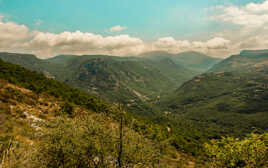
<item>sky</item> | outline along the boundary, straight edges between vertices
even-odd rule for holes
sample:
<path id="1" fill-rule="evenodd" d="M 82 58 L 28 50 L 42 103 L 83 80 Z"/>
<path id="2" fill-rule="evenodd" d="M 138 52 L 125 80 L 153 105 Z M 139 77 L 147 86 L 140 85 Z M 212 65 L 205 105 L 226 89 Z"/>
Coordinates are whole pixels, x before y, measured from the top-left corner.
<path id="1" fill-rule="evenodd" d="M 176 53 L 188 51 L 196 51 L 204 53 L 214 57 L 225 57 L 235 54 L 244 49 L 261 49 L 268 48 L 268 0 L 0 0 L 0 51 L 15 52 L 21 52 L 34 54 L 41 58 L 47 58 L 62 54 L 102 54 L 124 56 L 136 55 L 146 52 L 160 50 L 172 53 Z"/>

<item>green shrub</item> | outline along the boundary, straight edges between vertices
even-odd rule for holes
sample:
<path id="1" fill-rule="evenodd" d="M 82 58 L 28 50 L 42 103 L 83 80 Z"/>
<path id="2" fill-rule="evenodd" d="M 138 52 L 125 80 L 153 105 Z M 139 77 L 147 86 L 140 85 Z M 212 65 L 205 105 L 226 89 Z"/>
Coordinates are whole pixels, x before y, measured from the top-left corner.
<path id="1" fill-rule="evenodd" d="M 119 148 L 119 130 L 106 127 L 108 123 L 102 123 L 107 121 L 96 122 L 95 118 L 84 117 L 79 119 L 59 118 L 49 123 L 43 130 L 39 138 L 39 150 L 46 167 L 80 167 L 84 168 L 93 167 L 116 167 L 117 163 Z M 123 145 L 122 162 L 125 167 L 131 167 L 139 165 L 149 167 L 158 162 L 159 152 L 153 143 L 135 132 L 125 128 L 124 131 Z M 105 116 L 101 116 L 102 119 Z"/>
<path id="2" fill-rule="evenodd" d="M 268 133 L 264 134 L 250 134 L 245 138 L 241 140 L 237 138 L 233 138 L 229 137 L 227 138 L 223 138 L 220 140 L 213 140 L 209 143 L 205 144 L 205 148 L 208 155 L 210 159 L 210 167 L 221 168 L 263 168 L 268 166 Z"/>
<path id="3" fill-rule="evenodd" d="M 62 105 L 61 106 L 60 111 L 64 114 L 66 114 L 70 116 L 72 115 L 74 111 L 74 106 L 70 103 L 66 102 Z"/>

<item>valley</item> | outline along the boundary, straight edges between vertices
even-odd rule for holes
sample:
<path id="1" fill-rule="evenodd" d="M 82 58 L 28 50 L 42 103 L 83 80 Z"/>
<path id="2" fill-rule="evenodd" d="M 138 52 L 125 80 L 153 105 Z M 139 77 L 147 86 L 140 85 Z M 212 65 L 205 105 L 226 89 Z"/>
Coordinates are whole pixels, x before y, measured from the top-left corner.
<path id="1" fill-rule="evenodd" d="M 201 56 L 200 60 L 191 64 L 176 62 L 176 56 L 167 56 L 157 52 L 141 57 L 88 56 L 70 56 L 64 55 L 44 60 L 38 59 L 32 55 L 27 55 L 7 53 L 0 53 L 0 59 L 20 65 L 28 69 L 2 62 L 0 77 L 2 81 L 3 88 L 13 88 L 0 93 L 4 97 L 1 101 L 5 111 L 10 111 L 12 115 L 6 113 L 2 117 L 10 120 L 9 124 L 14 132 L 7 131 L 4 135 L 17 136 L 21 128 L 16 125 L 23 124 L 23 129 L 44 129 L 36 124 L 46 120 L 56 123 L 60 119 L 74 121 L 80 121 L 83 117 L 90 118 L 97 115 L 101 117 L 101 123 L 106 122 L 110 126 L 119 128 L 117 124 L 120 120 L 120 112 L 117 107 L 117 103 L 121 104 L 127 110 L 125 114 L 126 130 L 131 129 L 126 138 L 137 133 L 147 138 L 149 143 L 155 143 L 159 145 L 155 150 L 161 150 L 157 159 L 164 163 L 172 159 L 171 165 L 185 165 L 194 163 L 196 167 L 204 165 L 205 150 L 202 146 L 212 139 L 219 139 L 223 136 L 229 136 L 241 138 L 252 132 L 264 134 L 267 130 L 268 120 L 267 115 L 268 71 L 266 64 L 268 59 L 266 52 L 243 51 L 240 55 L 232 56 L 222 61 L 216 60 L 212 66 L 207 57 Z M 24 135 L 18 135 L 25 139 L 34 140 Z M 147 156 L 153 158 L 156 151 Z M 204 63 L 197 68 L 194 64 L 201 64 Z M 142 146 L 148 142 L 141 142 Z M 206 65 L 205 69 L 199 68 Z M 27 71 L 29 69 L 36 72 Z M 151 162 L 147 164 L 156 164 Z"/>

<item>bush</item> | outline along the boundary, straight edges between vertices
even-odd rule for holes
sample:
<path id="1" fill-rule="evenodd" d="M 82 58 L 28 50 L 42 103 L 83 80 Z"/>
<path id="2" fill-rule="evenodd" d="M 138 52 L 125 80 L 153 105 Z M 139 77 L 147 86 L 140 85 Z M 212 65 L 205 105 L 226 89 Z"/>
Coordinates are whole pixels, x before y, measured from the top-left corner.
<path id="1" fill-rule="evenodd" d="M 38 140 L 42 159 L 46 163 L 45 167 L 80 167 L 84 168 L 93 167 L 117 167 L 117 163 L 119 148 L 119 130 L 105 127 L 110 123 L 102 123 L 106 120 L 99 122 L 94 118 L 85 117 L 79 119 L 59 118 L 49 123 L 43 131 Z M 155 163 L 157 163 L 159 154 L 153 143 L 129 129 L 125 128 L 124 131 L 122 160 L 124 167 L 131 167 L 139 165 L 150 167 Z M 103 116 L 99 117 L 103 119 Z"/>
<path id="2" fill-rule="evenodd" d="M 220 140 L 213 140 L 209 143 L 205 144 L 205 148 L 208 155 L 210 159 L 210 167 L 221 168 L 263 168 L 268 166 L 268 133 L 264 134 L 251 134 L 242 140 L 235 138 L 223 138 Z"/>
<path id="3" fill-rule="evenodd" d="M 0 161 L 0 167 L 3 168 L 45 168 L 45 165 L 36 145 L 25 142 L 25 140 L 21 140 L 17 138 L 13 139 L 11 138 L 8 143 L 4 146 L 2 146 L 1 156 Z M 1 150 L 1 146 L 0 144 L 0 148 Z"/>
<path id="4" fill-rule="evenodd" d="M 74 107 L 71 103 L 65 102 L 62 106 L 61 104 L 61 108 L 60 111 L 64 114 L 68 114 L 66 115 L 72 116 L 72 115 L 74 111 Z"/>

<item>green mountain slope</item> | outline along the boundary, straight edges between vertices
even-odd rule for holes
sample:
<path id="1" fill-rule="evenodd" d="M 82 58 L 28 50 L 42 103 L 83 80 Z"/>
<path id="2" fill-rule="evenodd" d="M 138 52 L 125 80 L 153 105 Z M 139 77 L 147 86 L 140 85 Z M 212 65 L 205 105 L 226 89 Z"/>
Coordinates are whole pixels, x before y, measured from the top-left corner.
<path id="1" fill-rule="evenodd" d="M 210 68 L 217 63 L 221 61 L 221 59 L 215 58 L 210 57 L 204 54 L 192 51 L 188 52 L 185 52 L 177 54 L 171 54 L 166 52 L 158 51 L 154 51 L 156 52 L 152 52 L 141 54 L 140 57 L 142 57 L 154 60 L 161 60 L 167 58 L 169 58 L 177 64 L 185 67 L 194 71 L 195 72 L 200 74 L 205 72 Z"/>
<path id="2" fill-rule="evenodd" d="M 50 77 L 66 83 L 95 95 L 100 96 L 110 101 L 119 101 L 125 104 L 133 105 L 135 101 L 144 102 L 149 102 L 169 92 L 173 92 L 178 86 L 195 76 L 205 71 L 218 60 L 196 52 L 190 52 L 174 55 L 162 52 L 146 53 L 143 58 L 131 57 L 121 57 L 97 55 L 95 56 L 83 56 L 63 55 L 45 60 L 41 60 L 32 55 L 25 55 L 5 53 L 1 53 L 0 56 L 3 60 L 13 63 L 21 65 L 27 68 L 38 72 Z"/>
<path id="3" fill-rule="evenodd" d="M 148 115 L 153 116 L 160 111 L 156 110 L 153 110 L 150 103 L 163 94 L 175 90 L 178 83 L 182 84 L 185 81 L 191 78 L 195 74 L 190 71 L 169 61 L 163 60 L 157 62 L 141 58 L 129 57 L 96 56 L 82 56 L 60 61 L 66 70 L 64 82 L 70 85 L 105 99 L 109 101 L 120 102 L 126 105 L 130 111 L 133 111 L 137 114 Z M 57 57 L 53 59 L 58 59 Z M 52 60 L 47 60 L 51 62 Z"/>
<path id="4" fill-rule="evenodd" d="M 35 55 L 26 54 L 10 53 L 0 53 L 0 58 L 5 61 L 8 62 L 15 64 L 20 65 L 28 69 L 41 73 L 50 78 L 54 78 L 61 79 L 64 74 L 64 68 L 61 64 L 57 64 L 51 63 L 45 60 L 38 59 Z"/>
<path id="5" fill-rule="evenodd" d="M 264 53 L 259 54 L 252 51 L 251 53 L 243 52 L 239 55 L 233 56 L 225 60 L 218 64 L 210 70 L 211 72 L 198 76 L 187 82 L 174 93 L 162 101 L 162 107 L 168 107 L 167 109 L 182 117 L 189 119 L 200 125 L 203 125 L 203 130 L 206 130 L 216 135 L 221 135 L 232 134 L 236 136 L 245 134 L 254 130 L 264 131 L 268 129 L 268 103 L 267 105 L 268 97 L 268 71 L 267 64 L 268 56 Z"/>
<path id="6" fill-rule="evenodd" d="M 32 71 L 30 71 L 17 65 L 12 64 L 4 62 L 0 58 L 0 78 L 7 81 L 11 83 L 31 90 L 38 94 L 44 93 L 64 100 L 87 108 L 91 109 L 95 111 L 100 111 L 104 112 L 108 109 L 108 104 L 103 101 L 101 101 L 97 98 L 89 95 L 77 89 L 74 89 L 65 84 L 59 82 L 53 79 L 49 79 L 44 76 Z"/>
<path id="7" fill-rule="evenodd" d="M 90 58 L 82 63 L 73 63 L 66 68 L 71 69 L 75 72 L 73 77 L 70 79 L 72 84 L 79 83 L 81 84 L 81 89 L 85 89 L 92 90 L 91 86 L 99 93 L 108 97 L 113 96 L 112 100 L 116 100 L 116 96 L 119 98 L 124 95 L 111 95 L 109 92 L 119 91 L 123 89 L 130 93 L 127 95 L 137 95 L 134 97 L 139 97 L 144 100 L 146 100 L 146 96 L 150 96 L 160 92 L 167 87 L 167 86 L 171 81 L 159 71 L 146 63 L 147 62 L 132 60 L 115 60 L 106 56 L 105 58 Z"/>
<path id="8" fill-rule="evenodd" d="M 2 53 L 0 56 L 3 60 L 13 63 L 21 65 L 29 69 L 33 70 L 60 81 L 64 82 L 69 85 L 105 99 L 109 101 L 120 102 L 128 106 L 128 109 L 142 114 L 146 113 L 151 115 L 152 112 L 157 113 L 157 110 L 152 110 L 151 103 L 161 96 L 173 91 L 177 88 L 177 86 L 190 79 L 197 74 L 195 71 L 188 69 L 181 65 L 177 64 L 170 58 L 165 58 L 158 60 L 153 60 L 145 58 L 129 57 L 103 56 L 105 55 L 79 56 L 63 55 L 52 58 L 51 59 L 41 60 L 32 55 L 22 55 L 18 54 Z"/>
<path id="9" fill-rule="evenodd" d="M 163 74 L 169 78 L 169 80 L 170 80 L 179 85 L 183 84 L 184 82 L 189 80 L 193 77 L 197 75 L 198 73 L 192 70 L 190 70 L 181 65 L 177 64 L 170 58 L 164 58 L 162 59 L 150 62 L 149 61 L 147 62 L 152 64 L 150 65 L 154 67 L 157 69 Z M 172 90 L 174 89 L 170 88 L 172 92 Z M 171 87 L 173 87 L 172 85 Z"/>
<path id="10" fill-rule="evenodd" d="M 185 53 L 181 53 L 177 54 L 176 58 L 173 58 L 176 60 L 187 67 L 190 67 L 197 70 L 201 71 L 205 71 L 207 70 L 217 63 L 221 61 L 221 59 L 217 58 L 210 57 L 204 54 L 196 52 L 183 52 Z"/>
<path id="11" fill-rule="evenodd" d="M 219 72 L 242 71 L 248 71 L 253 68 L 257 68 L 261 67 L 266 66 L 268 65 L 268 50 L 247 50 L 243 51 L 240 51 L 242 52 L 238 55 L 235 55 L 228 58 L 224 60 L 210 69 L 210 72 Z"/>

